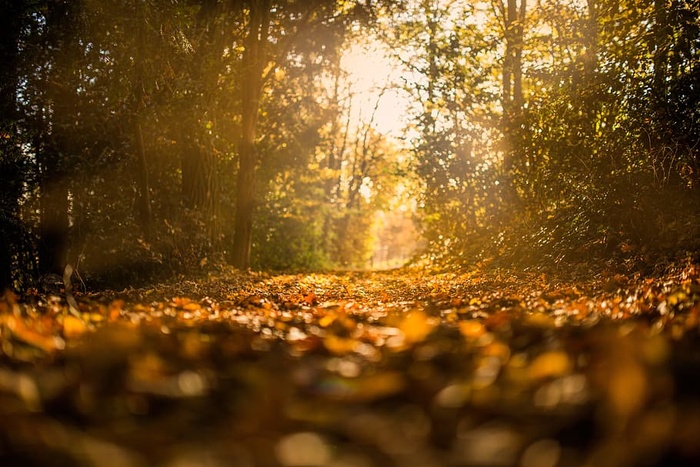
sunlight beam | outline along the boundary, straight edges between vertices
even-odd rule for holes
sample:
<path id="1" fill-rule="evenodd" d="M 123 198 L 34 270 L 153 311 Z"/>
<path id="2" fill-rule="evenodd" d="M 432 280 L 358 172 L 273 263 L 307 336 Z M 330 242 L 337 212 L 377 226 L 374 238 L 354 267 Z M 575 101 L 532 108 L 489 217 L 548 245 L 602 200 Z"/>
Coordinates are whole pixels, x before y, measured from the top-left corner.
<path id="1" fill-rule="evenodd" d="M 405 117 L 410 106 L 410 102 L 397 84 L 401 75 L 398 64 L 378 42 L 369 39 L 364 43 L 356 43 L 350 46 L 343 54 L 340 65 L 347 74 L 347 80 L 353 99 L 352 119 L 360 126 L 367 123 L 371 123 L 375 130 L 389 137 L 396 139 L 400 138 L 407 123 Z"/>

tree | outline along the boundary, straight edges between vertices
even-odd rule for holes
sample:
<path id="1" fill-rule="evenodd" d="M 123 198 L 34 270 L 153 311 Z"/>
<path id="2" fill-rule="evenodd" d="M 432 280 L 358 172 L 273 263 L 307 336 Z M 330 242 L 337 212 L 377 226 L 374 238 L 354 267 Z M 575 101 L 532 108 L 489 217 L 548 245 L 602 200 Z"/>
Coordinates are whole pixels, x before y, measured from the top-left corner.
<path id="1" fill-rule="evenodd" d="M 519 162 L 523 159 L 522 148 L 520 144 L 523 107 L 525 103 L 523 89 L 523 58 L 525 24 L 527 12 L 527 0 L 505 0 L 492 0 L 494 11 L 500 21 L 504 47 L 502 67 L 502 128 L 504 144 L 504 157 L 503 166 L 504 180 L 509 202 L 517 205 L 517 193 L 513 180 L 513 172 L 514 160 Z"/>
<path id="2" fill-rule="evenodd" d="M 331 53 L 335 44 L 313 39 L 316 33 L 321 38 L 332 38 L 333 34 L 323 33 L 326 28 L 344 30 L 348 21 L 362 5 L 350 8 L 333 0 L 317 0 L 309 2 L 278 2 L 271 0 L 242 2 L 244 20 L 246 29 L 241 62 L 240 102 L 240 139 L 238 143 L 238 168 L 235 200 L 236 208 L 233 245 L 231 255 L 231 264 L 241 269 L 247 269 L 250 265 L 255 199 L 256 173 L 259 157 L 256 151 L 256 144 L 259 115 L 262 108 L 264 87 L 268 85 L 273 71 L 287 60 L 294 60 L 294 49 L 304 43 L 310 44 L 320 53 L 326 50 Z"/>
<path id="3" fill-rule="evenodd" d="M 251 1 L 248 6 L 249 15 L 242 62 L 241 99 L 241 135 L 238 147 L 238 162 L 236 202 L 236 212 L 234 222 L 234 236 L 231 262 L 234 266 L 241 269 L 248 269 L 250 262 L 250 253 L 252 241 L 252 229 L 254 205 L 256 160 L 255 148 L 257 133 L 257 123 L 265 69 L 271 63 L 267 53 L 271 23 L 270 0 Z"/>
<path id="4" fill-rule="evenodd" d="M 474 2 L 449 2 L 449 9 L 441 2 L 427 1 L 409 2 L 384 34 L 385 40 L 395 51 L 407 68 L 406 89 L 417 104 L 414 121 L 417 134 L 413 139 L 413 166 L 424 187 L 420 204 L 425 232 L 434 257 L 451 258 L 479 250 L 484 245 L 480 238 L 493 234 L 494 219 L 502 206 L 504 184 L 496 179 L 501 167 L 494 142 L 499 138 L 497 125 L 501 95 L 498 91 L 504 81 L 497 57 L 499 44 L 495 37 L 493 22 L 484 22 L 489 10 Z"/>
<path id="5" fill-rule="evenodd" d="M 22 236 L 18 234 L 19 216 L 19 201 L 22 190 L 22 182 L 24 178 L 20 142 L 17 136 L 20 117 L 17 107 L 17 90 L 19 83 L 19 40 L 26 13 L 23 6 L 10 0 L 3 0 L 0 4 L 0 9 L 4 12 L 0 22 L 0 63 L 4 63 L 0 71 L 0 236 L 3 240 L 0 246 L 0 292 L 11 286 L 13 273 L 13 255 L 18 248 L 17 240 Z"/>
<path id="6" fill-rule="evenodd" d="M 78 88 L 76 64 L 82 52 L 78 44 L 82 10 L 82 2 L 59 0 L 54 0 L 47 3 L 45 46 L 50 55 L 44 82 L 45 104 L 43 139 L 38 147 L 38 153 L 41 200 L 39 259 L 40 271 L 44 273 L 62 273 L 66 264 L 69 241 L 69 200 L 69 183 L 71 158 L 75 156 L 76 149 L 71 135 L 76 119 L 76 105 L 78 98 L 76 92 Z"/>

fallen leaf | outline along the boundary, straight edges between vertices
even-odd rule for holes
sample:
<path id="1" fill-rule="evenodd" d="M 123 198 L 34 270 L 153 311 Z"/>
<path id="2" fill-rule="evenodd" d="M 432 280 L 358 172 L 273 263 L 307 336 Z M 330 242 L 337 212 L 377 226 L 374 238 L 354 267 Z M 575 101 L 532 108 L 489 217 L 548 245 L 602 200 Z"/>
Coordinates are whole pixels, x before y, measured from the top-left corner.
<path id="1" fill-rule="evenodd" d="M 87 327 L 84 321 L 76 317 L 71 315 L 67 315 L 63 321 L 63 334 L 66 338 L 70 339 L 79 337 L 87 331 Z"/>
<path id="2" fill-rule="evenodd" d="M 399 329 L 403 332 L 405 341 L 409 344 L 423 341 L 432 331 L 437 324 L 434 319 L 429 318 L 423 311 L 413 311 L 408 313 L 399 325 Z"/>
<path id="3" fill-rule="evenodd" d="M 559 351 L 550 351 L 540 355 L 533 360 L 529 366 L 528 371 L 529 378 L 534 381 L 543 379 L 560 377 L 570 373 L 573 369 L 573 365 L 569 357 L 565 352 Z"/>

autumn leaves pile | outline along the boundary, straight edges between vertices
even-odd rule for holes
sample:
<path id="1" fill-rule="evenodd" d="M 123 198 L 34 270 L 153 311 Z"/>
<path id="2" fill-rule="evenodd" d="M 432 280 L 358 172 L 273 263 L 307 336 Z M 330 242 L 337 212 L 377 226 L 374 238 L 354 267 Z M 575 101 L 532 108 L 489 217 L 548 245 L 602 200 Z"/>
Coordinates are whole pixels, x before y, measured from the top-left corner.
<path id="1" fill-rule="evenodd" d="M 158 464 L 176 444 L 176 430 L 185 430 L 203 416 L 217 435 L 205 442 L 220 443 L 226 459 L 236 459 L 242 452 L 227 452 L 230 438 L 257 440 L 246 456 L 266 465 L 294 465 L 295 454 L 286 449 L 292 439 L 305 439 L 318 448 L 326 464 L 349 453 L 360 455 L 363 465 L 410 465 L 411 458 L 423 465 L 557 465 L 635 465 L 648 457 L 662 462 L 700 459 L 694 440 L 700 438 L 698 386 L 693 376 L 700 368 L 700 274 L 691 263 L 656 277 L 612 275 L 598 279 L 566 281 L 539 274 L 500 272 L 437 275 L 408 272 L 307 275 L 222 274 L 204 281 L 175 283 L 118 293 L 76 294 L 80 313 L 74 317 L 61 296 L 6 294 L 0 304 L 0 412 L 8 401 L 68 429 L 78 418 L 130 454 Z M 142 424 L 158 427 L 162 454 L 147 454 Z M 134 430 L 132 438 L 118 433 L 125 425 Z M 371 436 L 359 425 L 376 427 Z M 403 432 L 389 436 L 384 431 L 398 428 Z M 195 445 L 206 441 L 194 434 Z"/>

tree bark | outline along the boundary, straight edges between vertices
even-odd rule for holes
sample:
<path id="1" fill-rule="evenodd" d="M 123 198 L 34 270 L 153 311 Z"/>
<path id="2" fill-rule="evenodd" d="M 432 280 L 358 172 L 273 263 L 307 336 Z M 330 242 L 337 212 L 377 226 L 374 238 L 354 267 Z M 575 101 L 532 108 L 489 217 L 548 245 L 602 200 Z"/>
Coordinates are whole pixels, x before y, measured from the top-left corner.
<path id="1" fill-rule="evenodd" d="M 46 169 L 49 173 L 43 176 L 44 180 L 40 187 L 41 191 L 40 243 L 39 248 L 39 270 L 41 274 L 53 273 L 60 274 L 63 270 L 67 261 L 68 233 L 69 224 L 68 219 L 68 191 L 65 180 L 49 180 L 55 176 L 57 171 L 49 169 L 53 164 L 47 164 Z"/>
<path id="2" fill-rule="evenodd" d="M 598 13 L 599 7 L 596 0 L 587 0 L 588 17 L 587 20 L 587 30 L 584 38 L 585 50 L 583 60 L 583 87 L 588 90 L 584 100 L 583 99 L 585 120 L 584 124 L 588 133 L 592 136 L 595 136 L 597 131 L 597 118 L 599 103 L 592 94 L 597 80 L 596 76 L 598 64 L 598 42 L 599 38 Z"/>
<path id="3" fill-rule="evenodd" d="M 672 32 L 669 23 L 667 5 L 666 0 L 654 0 L 654 26 L 652 39 L 653 43 L 653 60 L 654 66 L 653 85 L 654 95 L 659 103 L 663 102 L 667 95 L 668 89 L 667 83 L 670 45 Z"/>
<path id="4" fill-rule="evenodd" d="M 249 270 L 252 239 L 252 231 L 255 202 L 255 181 L 257 161 L 256 146 L 257 126 L 264 69 L 267 63 L 266 52 L 270 22 L 269 0 L 251 1 L 249 5 L 249 24 L 243 57 L 243 80 L 241 88 L 241 137 L 238 147 L 238 167 L 236 197 L 236 210 L 234 220 L 234 236 L 231 260 L 233 266 L 242 270 Z"/>
<path id="5" fill-rule="evenodd" d="M 524 45 L 524 24 L 527 4 L 526 0 L 521 0 L 519 6 L 517 0 L 507 0 L 507 6 L 503 8 L 504 15 L 505 45 L 504 60 L 502 74 L 502 97 L 504 112 L 507 119 L 512 119 L 522 108 L 524 101 L 522 78 L 522 53 Z"/>
<path id="6" fill-rule="evenodd" d="M 517 163 L 524 165 L 522 151 L 519 150 L 518 140 L 524 102 L 522 78 L 522 54 L 524 38 L 524 23 L 526 15 L 526 0 L 512 0 L 508 0 L 506 5 L 500 4 L 504 20 L 505 46 L 502 76 L 502 97 L 503 119 L 504 152 L 503 171 L 505 180 L 504 195 L 510 204 L 520 201 L 514 183 L 513 171 Z"/>
<path id="7" fill-rule="evenodd" d="M 216 160 L 211 142 L 203 132 L 199 121 L 207 117 L 201 112 L 192 114 L 192 105 L 198 97 L 195 93 L 190 100 L 185 101 L 183 108 L 188 110 L 188 117 L 183 119 L 178 129 L 178 142 L 180 150 L 182 177 L 181 183 L 183 202 L 187 208 L 199 210 L 207 221 L 210 233 L 217 232 L 219 228 L 216 220 L 219 185 L 216 167 Z M 212 111 L 219 96 L 216 95 L 217 81 L 222 70 L 222 52 L 227 44 L 222 22 L 218 21 L 229 10 L 216 0 L 201 0 L 193 32 L 193 40 L 196 53 L 189 62 L 186 71 L 189 77 L 202 94 L 212 96 L 208 103 L 208 111 Z M 211 235 L 212 240 L 216 235 Z"/>
<path id="8" fill-rule="evenodd" d="M 147 240 L 151 239 L 153 228 L 153 217 L 151 205 L 150 188 L 148 173 L 149 169 L 147 154 L 144 142 L 143 133 L 140 115 L 136 115 L 135 134 L 139 169 L 136 182 L 138 187 L 138 218 L 139 224 L 144 235 Z"/>
<path id="9" fill-rule="evenodd" d="M 69 132 L 74 125 L 75 117 L 75 96 L 71 91 L 75 81 L 74 61 L 76 27 L 80 3 L 66 0 L 49 1 L 47 17 L 47 47 L 52 53 L 53 61 L 51 71 L 47 79 L 46 93 L 51 110 L 49 137 L 40 146 L 38 161 L 40 173 L 39 187 L 40 191 L 39 254 L 39 272 L 62 274 L 67 260 L 69 219 L 68 182 L 72 138 Z"/>
<path id="10" fill-rule="evenodd" d="M 193 209 L 206 209 L 210 195 L 208 187 L 208 171 L 207 163 L 203 149 L 199 145 L 197 141 L 193 140 L 193 135 L 183 135 L 179 143 L 180 147 L 182 177 L 181 182 L 181 187 L 184 205 L 188 208 Z"/>
<path id="11" fill-rule="evenodd" d="M 17 114 L 18 56 L 18 40 L 22 22 L 22 6 L 11 0 L 0 0 L 0 11 L 4 12 L 0 19 L 0 61 L 3 65 L 0 69 L 0 132 L 3 136 L 0 140 L 0 236 L 3 240 L 0 246 L 0 294 L 11 285 L 13 269 L 12 263 L 11 244 L 16 242 L 16 237 L 13 226 L 14 220 L 19 208 L 20 186 L 22 180 L 17 163 L 21 156 L 18 143 L 14 137 L 5 137 L 5 135 L 14 135 L 19 118 Z"/>
<path id="12" fill-rule="evenodd" d="M 145 109 L 144 100 L 144 81 L 145 39 L 146 15 L 139 3 L 136 7 L 138 25 L 136 55 L 134 88 L 133 135 L 137 158 L 137 165 L 138 169 L 135 182 L 137 187 L 138 198 L 137 205 L 137 215 L 138 223 L 146 239 L 150 240 L 153 229 L 153 218 L 150 195 L 148 155 L 144 142 L 142 122 Z"/>

